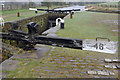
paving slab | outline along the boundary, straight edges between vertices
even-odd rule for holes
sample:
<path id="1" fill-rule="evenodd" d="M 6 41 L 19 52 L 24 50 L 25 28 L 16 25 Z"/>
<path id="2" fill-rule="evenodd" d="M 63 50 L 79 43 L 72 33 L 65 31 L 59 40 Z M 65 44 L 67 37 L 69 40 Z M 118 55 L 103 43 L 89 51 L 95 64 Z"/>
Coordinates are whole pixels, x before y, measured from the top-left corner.
<path id="1" fill-rule="evenodd" d="M 117 68 L 120 69 L 120 65 L 118 63 Z"/>
<path id="2" fill-rule="evenodd" d="M 95 71 L 88 71 L 88 74 L 93 75 L 93 74 L 97 74 L 97 72 Z"/>
<path id="3" fill-rule="evenodd" d="M 73 70 L 80 71 L 80 69 L 78 68 L 73 68 Z"/>
<path id="4" fill-rule="evenodd" d="M 117 69 L 117 66 L 113 65 L 112 68 Z"/>
<path id="5" fill-rule="evenodd" d="M 80 63 L 85 65 L 89 63 L 84 62 L 82 63 Z"/>
<path id="6" fill-rule="evenodd" d="M 85 68 L 84 67 L 83 71 L 91 71 L 91 69 L 87 68 L 89 69 Z"/>
<path id="7" fill-rule="evenodd" d="M 98 67 L 96 68 L 103 69 L 103 67 L 101 66 L 96 66 Z"/>
<path id="8" fill-rule="evenodd" d="M 77 67 L 77 65 L 71 65 L 71 67 Z"/>
<path id="9" fill-rule="evenodd" d="M 31 53 L 27 52 L 23 54 L 13 55 L 11 59 L 13 58 L 22 59 L 39 59 L 45 56 L 48 51 L 49 51 L 50 47 L 42 47 L 38 48 L 35 49 L 38 49 L 32 52 Z"/>
<path id="10" fill-rule="evenodd" d="M 79 64 L 79 62 L 73 62 L 73 64 Z"/>
<path id="11" fill-rule="evenodd" d="M 105 62 L 109 62 L 108 63 L 113 61 L 110 59 L 105 59 Z"/>
<path id="12" fill-rule="evenodd" d="M 2 73 L 2 78 L 6 78 L 6 76 L 10 73 Z"/>
<path id="13" fill-rule="evenodd" d="M 115 73 L 111 72 L 108 73 L 111 75 L 115 75 Z"/>
<path id="14" fill-rule="evenodd" d="M 17 69 L 19 61 L 15 60 L 13 60 L 7 59 L 9 60 L 5 60 L 5 61 L 1 63 L 2 67 L 3 72 L 4 70 L 7 71 L 13 71 Z"/>
<path id="15" fill-rule="evenodd" d="M 105 65 L 105 68 L 116 68 L 116 66 L 114 65 Z"/>
<path id="16" fill-rule="evenodd" d="M 91 63 L 91 60 L 85 60 L 90 63 Z"/>
<path id="17" fill-rule="evenodd" d="M 120 60 L 118 59 L 105 59 L 105 62 L 112 63 L 120 63 Z"/>
<path id="18" fill-rule="evenodd" d="M 118 59 L 114 59 L 111 61 L 118 63 L 120 63 L 120 60 Z"/>
<path id="19" fill-rule="evenodd" d="M 46 54 L 50 49 L 50 47 L 40 47 L 42 48 L 37 48 L 39 49 L 35 52 L 37 55 L 38 60 L 39 59 L 45 56 L 46 56 Z"/>
<path id="20" fill-rule="evenodd" d="M 65 62 L 65 64 L 71 64 L 71 62 Z"/>
<path id="21" fill-rule="evenodd" d="M 94 69 L 94 71 L 101 71 L 101 69 Z"/>
<path id="22" fill-rule="evenodd" d="M 83 62 L 85 60 L 79 60 L 79 62 Z"/>
<path id="23" fill-rule="evenodd" d="M 109 72 L 103 71 L 97 71 L 97 74 L 100 75 L 110 75 Z"/>
<path id="24" fill-rule="evenodd" d="M 88 68 L 94 68 L 94 66 L 88 66 Z"/>
<path id="25" fill-rule="evenodd" d="M 61 65 L 61 67 L 67 67 L 67 65 L 63 65 L 65 64 Z"/>
<path id="26" fill-rule="evenodd" d="M 58 64 L 63 63 L 62 61 L 57 61 Z"/>
<path id="27" fill-rule="evenodd" d="M 49 34 L 46 36 L 53 37 L 57 37 L 57 34 Z"/>
<path id="28" fill-rule="evenodd" d="M 95 78 L 101 78 L 98 76 L 92 76 Z"/>
<path id="29" fill-rule="evenodd" d="M 80 71 L 81 74 L 86 74 L 86 72 L 84 71 Z"/>
<path id="30" fill-rule="evenodd" d="M 78 60 L 69 60 L 72 62 L 76 61 Z"/>
<path id="31" fill-rule="evenodd" d="M 81 68 L 85 68 L 85 66 L 80 66 Z"/>
<path id="32" fill-rule="evenodd" d="M 60 59 L 53 59 L 56 61 L 60 61 Z"/>

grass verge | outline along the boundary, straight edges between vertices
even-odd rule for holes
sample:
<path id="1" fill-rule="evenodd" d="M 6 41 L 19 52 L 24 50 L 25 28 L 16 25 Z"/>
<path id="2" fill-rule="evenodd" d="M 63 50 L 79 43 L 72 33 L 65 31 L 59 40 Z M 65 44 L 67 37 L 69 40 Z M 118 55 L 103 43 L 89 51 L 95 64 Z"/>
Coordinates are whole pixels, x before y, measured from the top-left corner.
<path id="1" fill-rule="evenodd" d="M 114 32 L 111 30 L 118 30 L 118 24 L 117 26 L 114 22 L 116 21 L 116 23 L 118 19 L 118 15 L 116 14 L 101 13 L 89 12 L 79 12 L 81 13 L 76 13 L 73 15 L 73 19 L 71 19 L 68 17 L 65 21 L 65 29 L 61 29 L 56 33 L 58 36 L 59 37 L 67 37 L 71 38 L 84 39 L 95 39 L 97 37 L 102 37 L 109 38 L 109 39 L 114 41 L 118 41 L 118 32 Z"/>

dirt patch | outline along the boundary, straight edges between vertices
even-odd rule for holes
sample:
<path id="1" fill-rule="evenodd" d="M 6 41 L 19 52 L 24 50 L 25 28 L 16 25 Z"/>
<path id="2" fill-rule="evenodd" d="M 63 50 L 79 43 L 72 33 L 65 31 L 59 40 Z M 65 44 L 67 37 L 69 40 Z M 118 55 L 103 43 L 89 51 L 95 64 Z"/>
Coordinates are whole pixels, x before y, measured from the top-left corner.
<path id="1" fill-rule="evenodd" d="M 27 52 L 27 51 L 18 55 L 15 55 L 11 58 L 24 59 L 39 59 L 45 56 L 47 52 L 48 52 L 50 48 L 48 47 L 40 47 L 35 49 L 38 49 L 36 50 Z"/>
<path id="2" fill-rule="evenodd" d="M 4 61 L 2 64 L 2 70 L 10 71 L 14 71 L 17 67 L 19 61 L 15 60 L 14 61 L 9 59 L 9 60 Z"/>

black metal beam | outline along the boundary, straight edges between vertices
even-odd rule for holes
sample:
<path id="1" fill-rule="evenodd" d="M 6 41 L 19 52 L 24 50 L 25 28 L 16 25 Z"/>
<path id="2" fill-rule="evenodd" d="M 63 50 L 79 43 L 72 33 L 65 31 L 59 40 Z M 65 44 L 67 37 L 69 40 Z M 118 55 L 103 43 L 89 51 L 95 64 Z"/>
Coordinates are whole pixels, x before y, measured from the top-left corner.
<path id="1" fill-rule="evenodd" d="M 41 44 L 52 45 L 62 47 L 74 48 L 78 49 L 82 49 L 83 40 L 81 39 L 66 38 L 58 37 L 54 37 L 40 36 L 35 36 L 34 38 L 30 39 L 31 38 L 22 37 L 12 34 L 6 33 L 0 33 L 1 34 L 2 34 L 2 37 L 0 37 L 1 39 L 10 40 L 21 41 L 27 44 Z"/>
<path id="2" fill-rule="evenodd" d="M 80 11 L 80 9 L 67 10 L 56 10 L 52 9 L 54 10 L 44 9 L 37 9 L 37 11 L 41 11 L 54 12 L 69 12 L 76 11 Z"/>

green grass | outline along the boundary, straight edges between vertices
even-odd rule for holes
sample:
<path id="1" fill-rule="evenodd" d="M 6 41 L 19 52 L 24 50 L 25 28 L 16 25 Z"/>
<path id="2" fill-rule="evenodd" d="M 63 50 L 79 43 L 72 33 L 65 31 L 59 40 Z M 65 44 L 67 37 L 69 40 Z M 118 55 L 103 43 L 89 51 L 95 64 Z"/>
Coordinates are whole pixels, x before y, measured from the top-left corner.
<path id="1" fill-rule="evenodd" d="M 108 2 L 104 3 L 100 3 L 103 5 L 118 5 L 120 3 L 116 2 Z"/>
<path id="2" fill-rule="evenodd" d="M 71 19 L 68 17 L 65 21 L 65 29 L 60 29 L 57 33 L 58 37 L 67 37 L 71 38 L 84 39 L 95 39 L 97 37 L 103 37 L 108 38 L 112 40 L 117 41 L 118 39 L 118 33 L 116 32 L 111 31 L 114 29 L 116 29 L 119 27 L 115 26 L 115 27 L 110 26 L 115 24 L 109 23 L 104 23 L 105 20 L 117 20 L 118 16 L 117 14 L 100 13 L 90 12 L 81 12 L 79 13 L 75 13 L 73 17 L 73 19 Z"/>
<path id="3" fill-rule="evenodd" d="M 14 14 L 18 12 L 29 12 L 29 9 L 17 9 L 19 10 L 15 9 L 17 10 L 6 10 L 2 11 L 2 15 L 4 16 L 5 15 Z M 47 7 L 43 6 L 38 8 L 44 9 L 47 9 Z M 33 10 L 32 12 L 34 12 Z"/>
<path id="4" fill-rule="evenodd" d="M 21 9 L 19 10 L 8 10 L 2 11 L 2 15 L 4 16 L 5 15 L 13 14 L 19 12 L 25 12 L 30 10 L 28 9 Z"/>
<path id="5" fill-rule="evenodd" d="M 42 59 L 38 60 L 20 60 L 20 62 L 18 68 L 14 71 L 9 71 L 10 74 L 6 77 L 9 78 L 14 78 L 12 77 L 21 78 L 35 78 L 43 76 L 47 77 L 45 78 L 51 77 L 47 74 L 50 73 L 54 73 L 53 77 L 54 75 L 56 78 L 60 78 L 62 75 L 62 77 L 66 77 L 66 75 L 65 75 L 66 73 L 62 74 L 59 76 L 55 75 L 63 72 L 62 71 L 64 72 L 65 68 L 70 68 L 71 70 L 70 69 L 68 74 L 70 74 L 74 71 L 72 71 L 73 67 L 71 67 L 71 64 L 59 63 L 56 62 L 52 63 L 51 62 L 56 60 L 54 59 L 60 59 L 60 57 L 65 57 L 65 58 L 68 62 L 69 60 L 79 58 L 79 59 L 84 61 L 85 64 L 86 62 L 86 61 L 87 56 L 92 56 L 92 58 L 97 59 L 99 61 L 101 58 L 102 56 L 102 59 L 109 58 L 117 57 L 117 53 L 116 55 L 108 54 L 101 53 L 89 51 L 88 53 L 88 51 L 84 51 L 76 49 L 62 48 L 56 47 L 53 51 L 51 56 L 47 57 L 43 57 Z M 95 67 L 100 66 L 100 65 L 95 59 L 94 62 L 95 60 L 94 64 L 89 63 L 85 68 L 86 68 L 91 65 Z M 59 72 L 56 73 L 52 71 L 53 70 L 55 70 L 59 67 L 60 68 L 62 68 L 60 72 L 60 69 Z M 77 61 L 78 62 L 80 63 L 76 65 L 78 65 L 77 68 L 80 68 L 82 72 L 82 69 L 84 69 L 79 67 L 82 65 L 81 62 Z M 50 72 L 48 72 L 44 71 L 46 70 L 52 70 Z M 78 70 L 78 74 L 82 75 L 84 74 L 81 74 Z M 87 60 L 91 60 L 91 58 L 88 58 Z M 67 66 L 62 66 L 62 65 L 66 65 Z M 8 71 L 4 71 L 2 72 L 6 72 Z M 71 76 L 71 77 L 75 77 L 73 76 L 75 75 Z M 23 64 L 28 63 L 25 65 Z M 103 67 L 105 69 L 102 65 L 101 67 Z M 98 56 L 100 57 L 95 57 Z M 46 67 L 48 68 L 43 68 Z M 40 74 L 43 73 L 45 74 Z"/>
<path id="6" fill-rule="evenodd" d="M 22 9 L 20 10 L 16 10 L 4 11 L 2 12 L 4 20 L 6 21 L 4 22 L 9 21 L 19 20 L 20 19 L 29 17 L 34 16 L 40 14 L 41 13 L 45 13 L 40 11 L 38 12 L 40 13 L 36 14 L 34 11 L 30 11 L 27 9 Z M 17 17 L 17 13 L 19 12 L 20 13 L 20 17 Z"/>
<path id="7" fill-rule="evenodd" d="M 18 20 L 29 17 L 37 15 L 45 12 L 46 11 L 38 11 L 38 14 L 35 13 L 35 11 L 31 11 L 28 9 L 21 9 L 17 10 L 8 10 L 2 11 L 2 17 L 4 18 L 5 22 L 10 21 Z M 47 7 L 45 6 L 43 6 L 38 8 L 42 9 L 47 9 Z M 53 6 L 49 8 L 52 9 L 58 7 L 62 7 L 60 6 Z M 20 17 L 17 17 L 17 13 L 19 12 L 20 13 Z"/>
<path id="8" fill-rule="evenodd" d="M 88 5 L 118 5 L 120 3 L 118 2 L 104 2 L 106 3 L 102 3 L 92 4 L 85 4 Z"/>
<path id="9" fill-rule="evenodd" d="M 34 12 L 30 11 L 28 12 L 24 13 L 26 12 L 22 13 L 20 13 L 20 17 L 17 17 L 17 13 L 15 14 L 11 14 L 13 15 L 7 16 L 5 19 L 4 17 L 5 22 L 10 21 L 19 20 L 24 18 L 31 17 L 37 15 L 39 14 L 37 14 L 33 11 Z M 38 13 L 42 13 L 44 12 L 40 12 Z"/>

